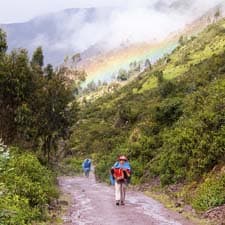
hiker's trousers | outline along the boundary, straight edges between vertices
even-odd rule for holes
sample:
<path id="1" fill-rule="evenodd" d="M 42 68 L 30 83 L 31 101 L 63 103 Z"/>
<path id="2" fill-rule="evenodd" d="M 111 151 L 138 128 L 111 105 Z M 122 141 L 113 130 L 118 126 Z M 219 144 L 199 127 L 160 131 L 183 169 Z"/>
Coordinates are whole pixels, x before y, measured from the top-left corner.
<path id="1" fill-rule="evenodd" d="M 119 201 L 124 202 L 125 200 L 126 184 L 125 182 L 120 182 L 116 181 L 115 184 L 115 197 L 116 201 Z"/>

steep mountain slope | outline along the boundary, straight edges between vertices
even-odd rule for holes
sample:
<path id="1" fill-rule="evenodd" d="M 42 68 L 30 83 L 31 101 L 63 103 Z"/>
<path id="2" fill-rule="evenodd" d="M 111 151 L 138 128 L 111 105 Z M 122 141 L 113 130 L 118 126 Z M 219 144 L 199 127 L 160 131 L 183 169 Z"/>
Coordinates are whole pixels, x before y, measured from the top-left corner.
<path id="1" fill-rule="evenodd" d="M 209 26 L 196 37 L 180 41 L 180 45 L 169 55 L 157 61 L 152 69 L 141 74 L 134 81 L 115 92 L 86 105 L 80 115 L 80 119 L 75 128 L 71 144 L 74 154 L 92 154 L 96 162 L 96 174 L 100 179 L 107 180 L 109 169 L 119 154 L 126 154 L 130 159 L 133 169 L 133 183 L 148 182 L 156 177 L 160 178 L 161 184 L 165 185 L 173 183 L 195 182 L 195 187 L 191 186 L 194 197 L 189 195 L 190 189 L 184 191 L 186 198 L 196 209 L 203 210 L 225 203 L 224 182 L 225 177 L 224 170 L 225 163 L 224 152 L 225 78 L 225 19 Z"/>

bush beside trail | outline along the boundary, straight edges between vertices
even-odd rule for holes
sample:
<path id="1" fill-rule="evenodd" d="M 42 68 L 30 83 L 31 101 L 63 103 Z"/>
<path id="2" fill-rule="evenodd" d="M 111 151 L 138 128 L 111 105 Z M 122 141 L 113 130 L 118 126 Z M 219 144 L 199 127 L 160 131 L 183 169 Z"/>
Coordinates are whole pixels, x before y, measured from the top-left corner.
<path id="1" fill-rule="evenodd" d="M 1 169 L 0 179 L 0 225 L 23 225 L 32 224 L 33 221 L 39 221 L 46 220 L 48 216 L 48 206 L 52 200 L 58 197 L 58 193 L 56 185 L 56 179 L 50 170 L 40 164 L 37 158 L 33 154 L 29 153 L 18 154 L 18 149 L 2 147 L 0 145 L 0 171 Z"/>

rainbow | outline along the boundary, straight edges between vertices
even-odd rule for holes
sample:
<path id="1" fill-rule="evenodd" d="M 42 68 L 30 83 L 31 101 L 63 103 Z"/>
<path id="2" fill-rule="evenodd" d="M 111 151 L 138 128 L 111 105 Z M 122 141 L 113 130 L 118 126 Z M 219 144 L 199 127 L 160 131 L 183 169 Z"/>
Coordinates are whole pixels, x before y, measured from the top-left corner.
<path id="1" fill-rule="evenodd" d="M 113 80 L 113 75 L 117 75 L 120 68 L 128 69 L 130 63 L 136 61 L 136 62 L 143 61 L 149 59 L 152 64 L 157 60 L 166 54 L 170 53 L 175 49 L 178 44 L 178 40 L 181 35 L 191 36 L 197 34 L 205 28 L 209 24 L 207 15 L 196 20 L 189 24 L 183 29 L 171 34 L 168 38 L 163 41 L 159 42 L 151 43 L 144 43 L 133 45 L 116 50 L 84 60 L 82 67 L 86 71 L 88 75 L 85 82 L 84 86 L 85 86 L 92 81 L 96 82 L 100 81 L 104 81 L 108 82 Z"/>
<path id="2" fill-rule="evenodd" d="M 148 59 L 153 63 L 164 55 L 171 52 L 177 45 L 177 40 L 169 40 L 171 41 L 160 42 L 162 43 L 150 44 L 144 43 L 130 46 L 126 48 L 121 49 L 112 51 L 87 60 L 83 63 L 82 68 L 86 71 L 88 75 L 86 79 L 85 84 L 92 82 L 90 81 L 98 82 L 99 80 L 108 82 L 113 79 L 113 75 L 117 75 L 118 71 L 122 68 L 124 69 L 128 69 L 130 63 L 135 61 L 138 62 L 142 61 L 143 62 Z"/>

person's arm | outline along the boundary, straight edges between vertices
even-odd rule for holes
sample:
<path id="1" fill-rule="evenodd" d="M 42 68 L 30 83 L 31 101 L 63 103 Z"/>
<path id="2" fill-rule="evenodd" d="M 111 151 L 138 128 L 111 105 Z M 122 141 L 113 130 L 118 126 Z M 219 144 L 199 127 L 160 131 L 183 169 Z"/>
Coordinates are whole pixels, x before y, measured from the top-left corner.
<path id="1" fill-rule="evenodd" d="M 125 169 L 123 170 L 124 176 L 124 178 L 127 179 L 130 177 L 130 170 L 129 169 Z"/>
<path id="2" fill-rule="evenodd" d="M 118 179 L 116 177 L 115 168 L 112 168 L 111 171 L 112 175 L 114 179 Z"/>

